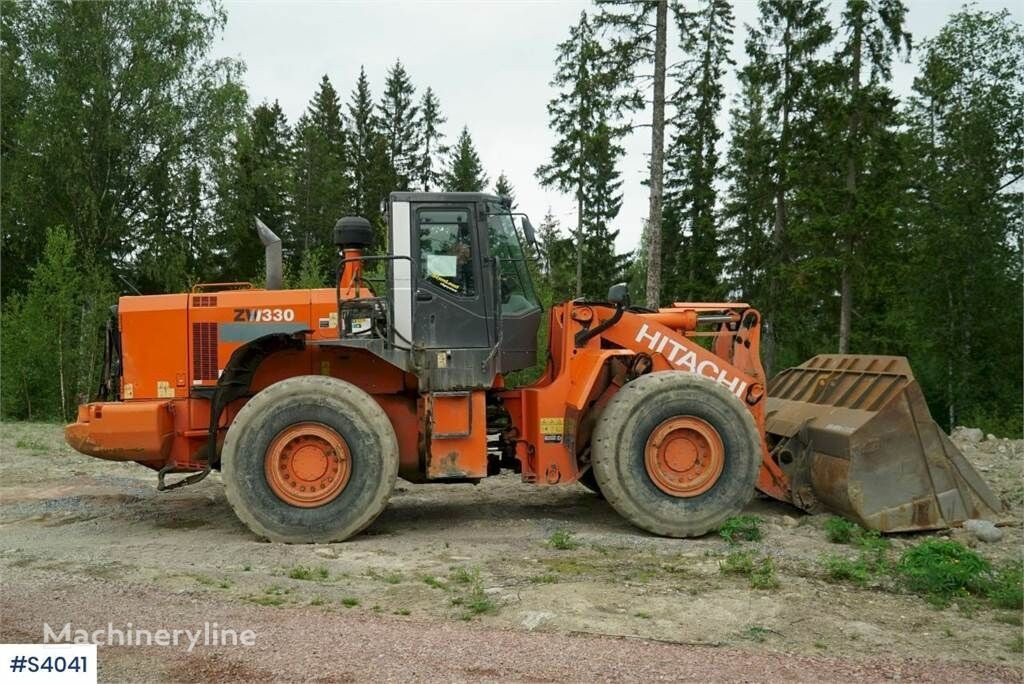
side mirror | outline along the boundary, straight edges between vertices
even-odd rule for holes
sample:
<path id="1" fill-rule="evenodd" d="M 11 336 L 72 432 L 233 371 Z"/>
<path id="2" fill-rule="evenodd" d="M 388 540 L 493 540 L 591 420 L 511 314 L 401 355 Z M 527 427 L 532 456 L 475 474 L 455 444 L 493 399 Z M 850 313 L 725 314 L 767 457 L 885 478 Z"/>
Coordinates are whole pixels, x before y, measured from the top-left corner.
<path id="1" fill-rule="evenodd" d="M 527 216 L 523 214 L 522 219 L 522 229 L 527 242 L 531 245 L 537 245 L 534 227 Z"/>
<path id="2" fill-rule="evenodd" d="M 609 289 L 607 298 L 609 302 L 613 304 L 617 307 L 625 307 L 629 305 L 628 283 L 620 283 L 612 286 Z"/>

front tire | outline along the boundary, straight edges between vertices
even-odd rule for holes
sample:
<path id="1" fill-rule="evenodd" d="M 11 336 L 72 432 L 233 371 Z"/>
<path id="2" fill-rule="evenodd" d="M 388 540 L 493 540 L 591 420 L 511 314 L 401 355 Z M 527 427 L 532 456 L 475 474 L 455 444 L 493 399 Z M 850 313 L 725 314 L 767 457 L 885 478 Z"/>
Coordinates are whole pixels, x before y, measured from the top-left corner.
<path id="1" fill-rule="evenodd" d="M 238 412 L 225 437 L 220 460 L 227 499 L 237 516 L 257 535 L 274 542 L 303 543 L 343 541 L 368 526 L 384 509 L 395 484 L 398 467 L 398 446 L 394 430 L 386 414 L 371 396 L 352 384 L 327 376 L 299 376 L 275 383 L 258 393 Z"/>
<path id="2" fill-rule="evenodd" d="M 592 439 L 593 468 L 598 486 L 610 504 L 624 517 L 638 527 L 658 535 L 683 538 L 703 535 L 720 527 L 729 517 L 739 514 L 753 496 L 760 465 L 761 441 L 755 422 L 743 403 L 719 384 L 697 375 L 674 370 L 647 374 L 625 385 L 606 405 Z"/>

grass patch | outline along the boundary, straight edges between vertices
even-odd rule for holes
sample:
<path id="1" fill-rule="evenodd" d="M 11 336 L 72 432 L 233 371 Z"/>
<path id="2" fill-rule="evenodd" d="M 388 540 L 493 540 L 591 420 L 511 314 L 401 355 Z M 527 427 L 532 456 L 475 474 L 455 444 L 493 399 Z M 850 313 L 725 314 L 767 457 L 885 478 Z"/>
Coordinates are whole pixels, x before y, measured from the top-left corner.
<path id="1" fill-rule="evenodd" d="M 991 566 L 984 558 L 958 542 L 950 540 L 930 539 L 908 549 L 901 557 L 895 568 L 896 575 L 909 590 L 924 596 L 937 605 L 947 605 L 952 598 L 985 593 L 987 580 L 991 571 Z"/>
<path id="2" fill-rule="evenodd" d="M 1000 623 L 1018 626 L 1024 625 L 1024 620 L 1019 612 L 1013 612 L 1011 613 L 1001 613 L 996 615 L 995 620 Z"/>
<path id="3" fill-rule="evenodd" d="M 534 576 L 528 579 L 529 582 L 535 584 L 550 584 L 557 583 L 559 580 L 558 576 L 553 573 L 545 573 L 545 574 Z"/>
<path id="4" fill-rule="evenodd" d="M 374 568 L 370 568 L 363 573 L 369 577 L 390 584 L 398 584 L 403 581 L 403 577 L 401 573 L 397 572 L 393 572 L 383 573 Z"/>
<path id="5" fill-rule="evenodd" d="M 280 606 L 287 602 L 287 595 L 291 593 L 291 589 L 285 588 L 278 585 L 272 585 L 265 588 L 262 595 L 248 596 L 243 598 L 247 601 L 258 605 L 269 606 Z"/>
<path id="6" fill-rule="evenodd" d="M 45 443 L 39 440 L 35 439 L 22 437 L 17 440 L 15 446 L 20 449 L 25 449 L 35 451 L 45 451 L 49 450 L 49 446 Z"/>
<path id="7" fill-rule="evenodd" d="M 643 611 L 639 611 L 639 612 L 634 613 L 634 617 L 636 617 L 642 619 L 651 619 L 652 616 L 648 613 Z"/>
<path id="8" fill-rule="evenodd" d="M 309 602 L 309 606 L 320 606 L 325 605 L 326 601 L 323 597 L 319 596 L 314 596 Z"/>
<path id="9" fill-rule="evenodd" d="M 719 530 L 719 535 L 730 544 L 735 544 L 745 541 L 757 541 L 762 539 L 761 527 L 764 521 L 759 516 L 752 516 L 742 515 L 732 517 L 726 520 Z"/>
<path id="10" fill-rule="evenodd" d="M 395 615 L 406 616 L 412 615 L 410 610 L 406 608 L 402 608 L 395 611 L 394 612 Z"/>
<path id="11" fill-rule="evenodd" d="M 427 575 L 422 578 L 424 583 L 433 588 L 442 589 L 446 589 L 446 585 L 444 581 L 432 575 Z"/>
<path id="12" fill-rule="evenodd" d="M 824 527 L 826 537 L 829 542 L 840 544 L 848 544 L 864 530 L 858 525 L 841 517 L 833 516 L 826 521 Z"/>
<path id="13" fill-rule="evenodd" d="M 453 582 L 465 586 L 465 591 L 451 599 L 451 605 L 463 608 L 459 617 L 464 620 L 469 620 L 477 616 L 487 614 L 493 614 L 498 612 L 498 605 L 485 593 L 480 571 L 477 567 L 472 570 L 462 567 L 452 569 L 451 579 Z"/>
<path id="14" fill-rule="evenodd" d="M 754 571 L 754 555 L 750 552 L 733 552 L 726 556 L 719 564 L 719 569 L 722 574 L 734 574 L 748 576 Z"/>
<path id="15" fill-rule="evenodd" d="M 285 603 L 286 601 L 285 597 L 278 595 L 260 595 L 256 596 L 249 596 L 245 598 L 248 602 L 264 606 L 279 606 Z"/>
<path id="16" fill-rule="evenodd" d="M 321 581 L 326 580 L 329 576 L 329 570 L 324 566 L 310 567 L 299 565 L 290 569 L 287 574 L 289 578 L 297 580 L 312 581 Z"/>
<path id="17" fill-rule="evenodd" d="M 848 581 L 861 586 L 865 586 L 871 577 L 871 573 L 866 563 L 861 559 L 853 560 L 833 554 L 829 554 L 820 560 L 828 580 L 832 582 L 839 582 Z"/>
<path id="18" fill-rule="evenodd" d="M 574 538 L 574 534 L 568 530 L 560 529 L 553 532 L 548 539 L 547 542 L 550 547 L 559 550 L 571 550 L 580 547 L 580 542 Z"/>
<path id="19" fill-rule="evenodd" d="M 340 603 L 346 607 L 355 607 L 360 605 L 360 599 L 353 597 L 343 597 Z"/>
<path id="20" fill-rule="evenodd" d="M 769 590 L 778 588 L 780 583 L 777 577 L 774 561 L 769 557 L 765 557 L 760 560 L 749 575 L 751 587 L 757 589 Z"/>
<path id="21" fill-rule="evenodd" d="M 773 630 L 756 625 L 748 627 L 744 636 L 748 639 L 762 644 L 767 638 L 768 634 L 773 633 Z"/>
<path id="22" fill-rule="evenodd" d="M 1009 645 L 1009 650 L 1013 653 L 1024 653 L 1024 635 L 1018 634 L 1014 639 Z"/>
<path id="23" fill-rule="evenodd" d="M 770 557 L 756 558 L 752 552 L 743 552 L 737 551 L 726 556 L 719 564 L 720 573 L 744 576 L 749 578 L 751 587 L 757 589 L 774 589 L 780 586 L 774 562 Z"/>
<path id="24" fill-rule="evenodd" d="M 461 584 L 470 584 L 479 579 L 479 570 L 475 569 L 471 570 L 464 567 L 460 566 L 451 569 L 450 578 L 451 581 Z"/>
<path id="25" fill-rule="evenodd" d="M 993 571 L 985 592 L 994 606 L 998 608 L 1017 610 L 1018 621 L 1020 617 L 1020 612 L 1024 606 L 1024 561 L 1019 560 L 1007 564 Z"/>

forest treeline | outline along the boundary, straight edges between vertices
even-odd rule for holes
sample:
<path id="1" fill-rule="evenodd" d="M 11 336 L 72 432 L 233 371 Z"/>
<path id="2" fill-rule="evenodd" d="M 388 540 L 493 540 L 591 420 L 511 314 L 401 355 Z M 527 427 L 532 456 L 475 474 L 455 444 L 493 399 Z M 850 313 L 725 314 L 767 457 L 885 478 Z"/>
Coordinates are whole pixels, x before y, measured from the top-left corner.
<path id="1" fill-rule="evenodd" d="M 575 296 L 602 297 L 611 283 L 627 279 L 635 302 L 649 306 L 684 300 L 747 300 L 765 313 L 764 363 L 775 371 L 823 351 L 909 355 L 937 419 L 944 424 L 973 423 L 1001 433 L 1020 433 L 1022 405 L 1022 179 L 1024 172 L 1024 33 L 1008 14 L 963 7 L 935 36 L 910 36 L 902 0 L 846 0 L 833 9 L 823 0 L 759 0 L 757 22 L 738 28 L 728 0 L 596 1 L 565 33 L 552 66 L 553 99 L 546 105 L 555 141 L 547 158 L 537 160 L 536 180 L 575 199 L 577 216 L 564 226 L 540 207 L 523 207 L 540 226 L 535 268 L 545 304 Z M 218 5 L 183 0 L 151 3 L 3 3 L 0 132 L 3 316 L 1 401 L 6 418 L 67 419 L 97 384 L 103 325 L 118 294 L 175 292 L 199 282 L 260 280 L 264 258 L 251 221 L 257 215 L 284 238 L 288 284 L 302 288 L 327 284 L 335 268 L 329 228 L 342 214 L 364 215 L 378 228 L 376 251 L 386 250 L 382 201 L 392 189 L 487 190 L 515 198 L 514 182 L 499 165 L 485 169 L 471 139 L 472 121 L 449 122 L 440 98 L 396 60 L 381 84 L 373 84 L 358 64 L 354 83 L 330 73 L 311 85 L 307 109 L 291 122 L 274 99 L 251 103 L 243 85 L 244 63 L 211 56 L 227 17 Z M 625 138 L 649 135 L 649 211 L 640 245 L 617 254 Z M 892 69 L 900 60 L 911 60 L 917 71 L 910 94 L 893 92 Z M 738 36 L 745 40 L 740 64 L 730 57 Z M 740 92 L 727 98 L 725 81 L 736 77 Z"/>

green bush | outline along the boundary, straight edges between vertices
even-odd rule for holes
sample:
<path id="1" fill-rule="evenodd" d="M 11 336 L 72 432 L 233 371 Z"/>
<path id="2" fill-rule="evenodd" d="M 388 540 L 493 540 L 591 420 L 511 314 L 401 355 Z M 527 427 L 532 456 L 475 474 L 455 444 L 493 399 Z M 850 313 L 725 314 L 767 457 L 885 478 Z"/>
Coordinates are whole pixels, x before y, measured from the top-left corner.
<path id="1" fill-rule="evenodd" d="M 990 578 L 991 569 L 988 561 L 958 542 L 950 540 L 931 539 L 905 551 L 895 568 L 897 574 L 909 589 L 942 604 L 957 596 L 964 596 L 970 593 L 986 593 L 986 579 Z"/>
<path id="2" fill-rule="evenodd" d="M 560 550 L 570 550 L 580 547 L 580 542 L 574 538 L 573 533 L 567 530 L 559 529 L 552 533 L 548 540 L 548 544 L 553 548 Z"/>
<path id="3" fill-rule="evenodd" d="M 760 528 L 764 521 L 760 518 L 756 516 L 748 516 L 744 515 L 732 517 L 726 520 L 719 530 L 719 535 L 724 539 L 731 544 L 735 544 L 741 541 L 757 541 L 763 538 Z"/>
<path id="4" fill-rule="evenodd" d="M 834 516 L 826 521 L 824 529 L 829 542 L 840 544 L 847 544 L 860 535 L 863 530 L 857 524 L 840 517 Z"/>

